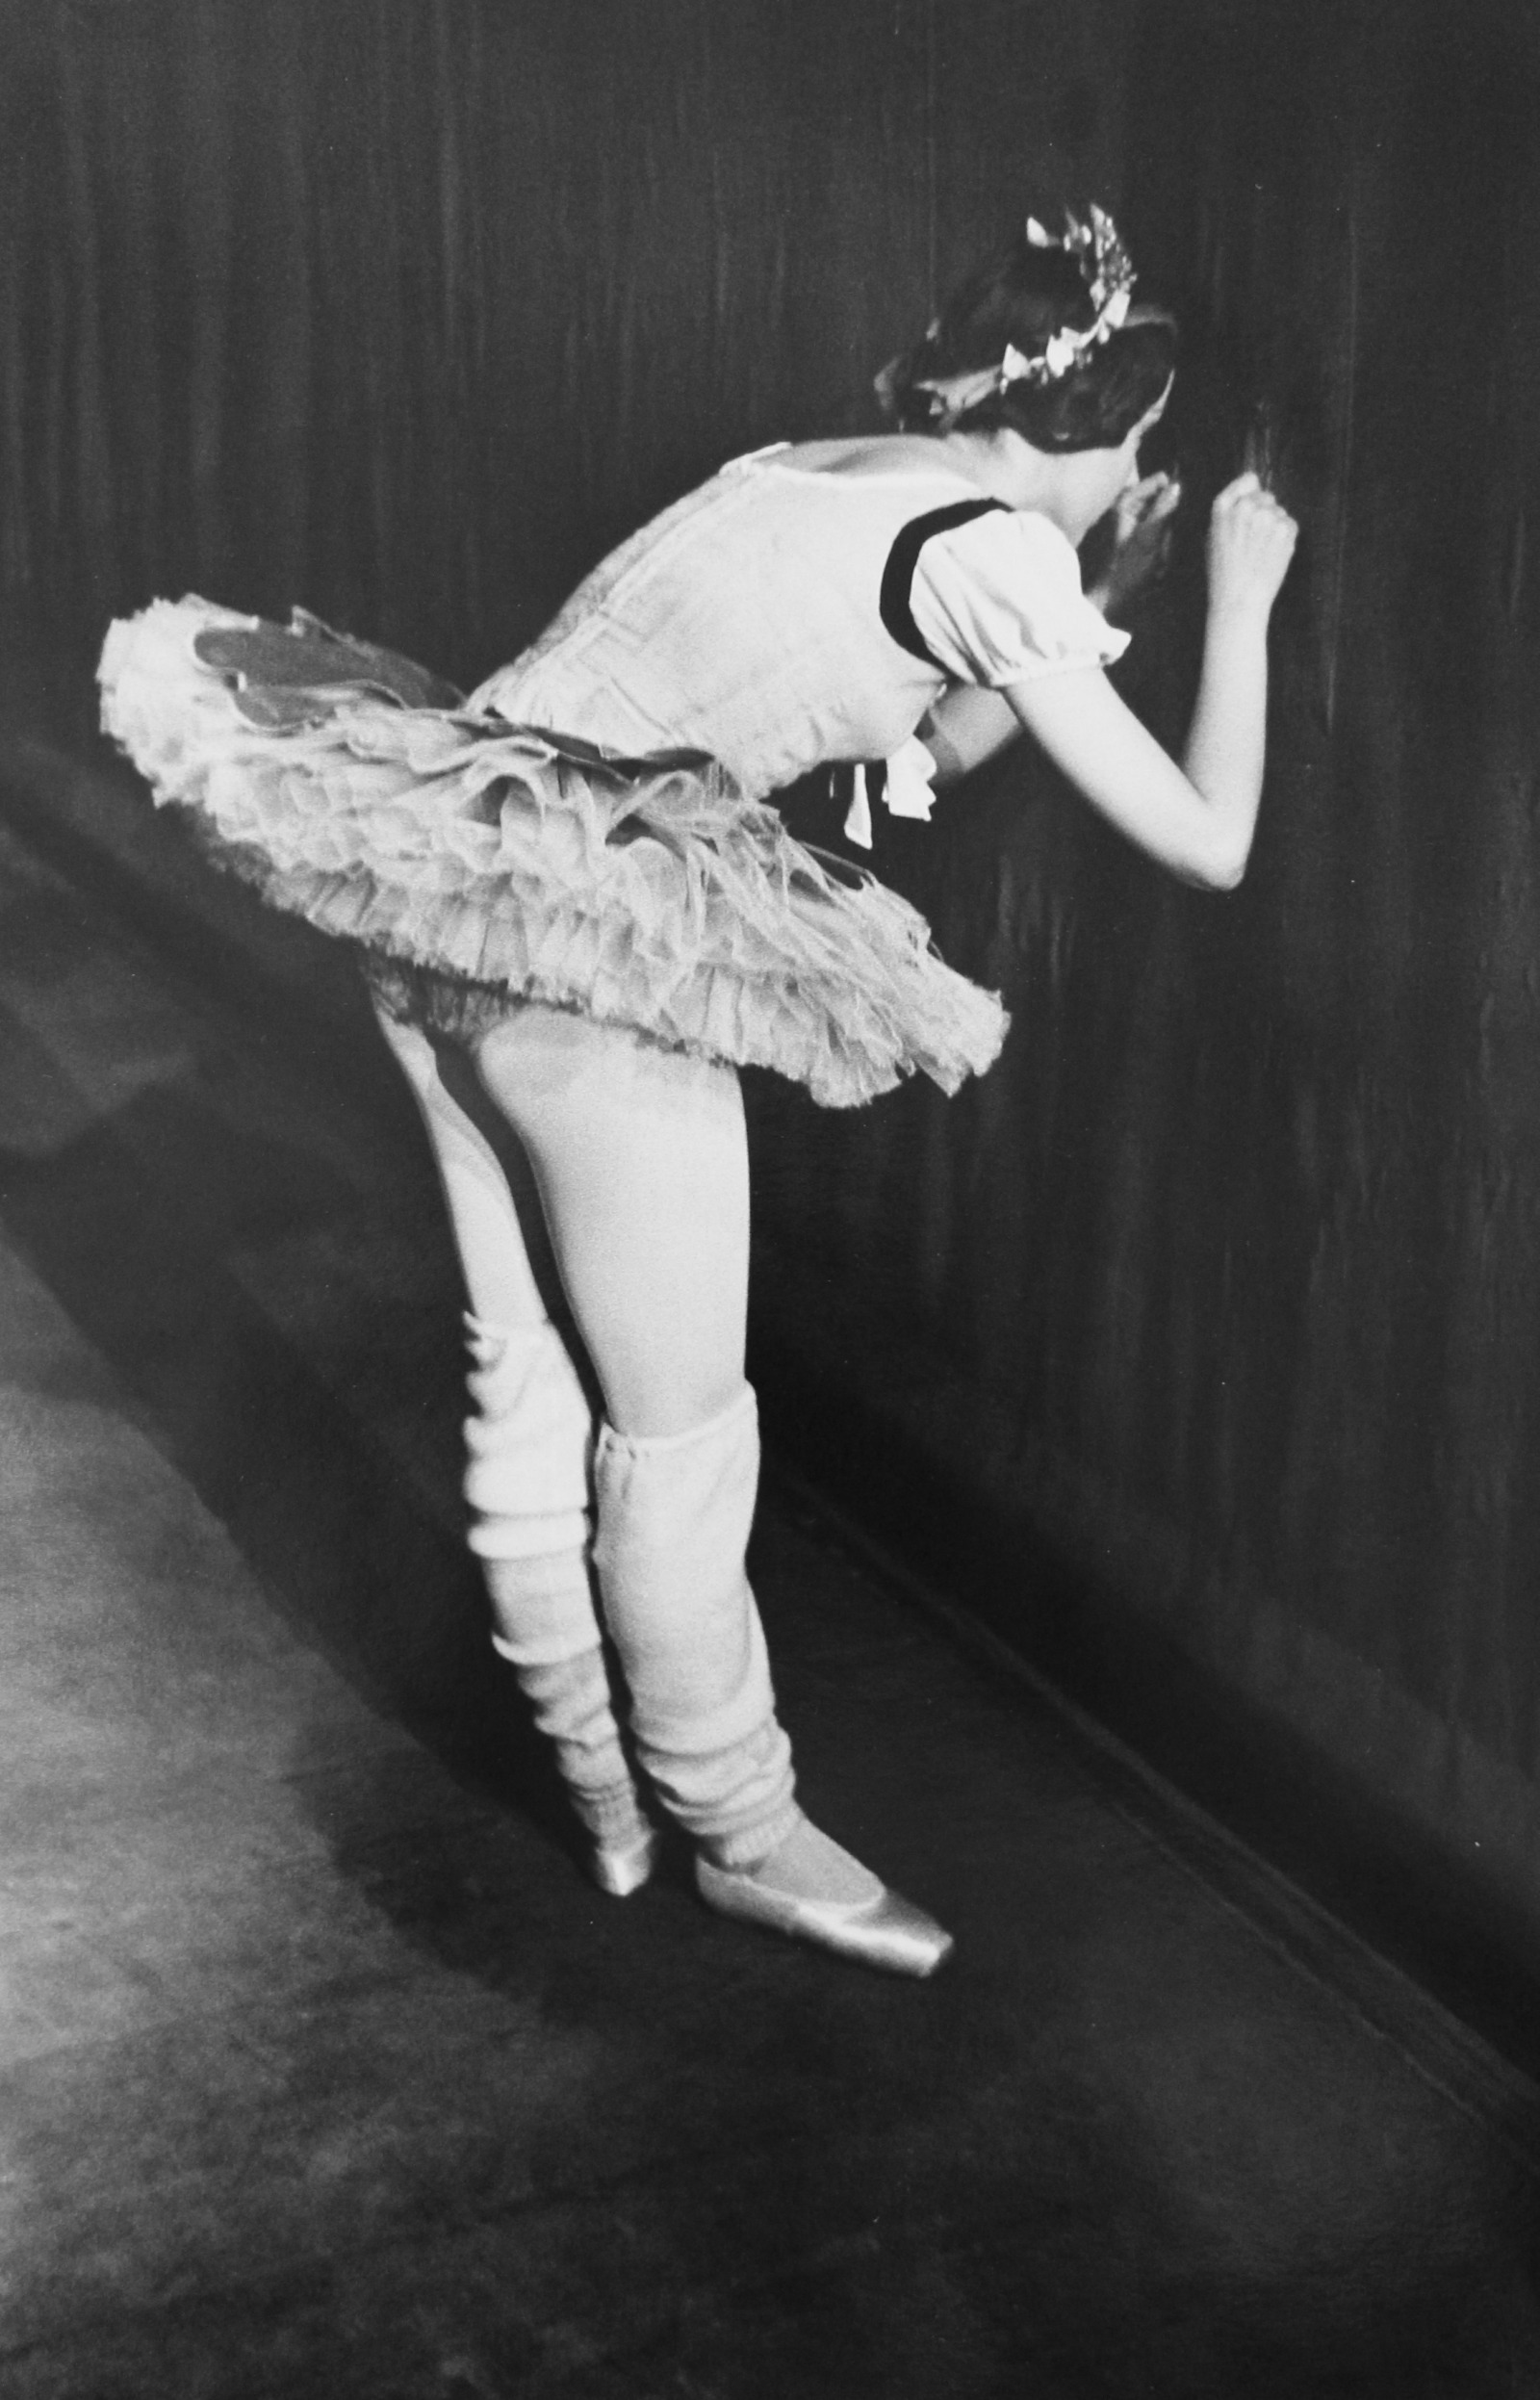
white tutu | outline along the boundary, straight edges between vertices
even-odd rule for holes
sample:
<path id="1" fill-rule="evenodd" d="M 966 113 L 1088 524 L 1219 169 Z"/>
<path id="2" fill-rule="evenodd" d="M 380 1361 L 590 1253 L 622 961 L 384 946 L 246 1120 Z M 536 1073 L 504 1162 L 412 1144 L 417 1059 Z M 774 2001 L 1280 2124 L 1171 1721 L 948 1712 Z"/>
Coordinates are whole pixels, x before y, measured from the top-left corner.
<path id="1" fill-rule="evenodd" d="M 468 710 L 430 675 L 297 616 L 290 634 L 192 597 L 113 625 L 100 661 L 104 725 L 151 784 L 157 800 L 191 810 L 213 854 L 278 906 L 363 947 L 389 1004 L 455 1034 L 474 1035 L 525 1000 L 557 1004 L 703 1056 L 780 1071 L 827 1106 L 858 1105 L 919 1070 L 949 1093 L 997 1056 L 1008 1021 L 997 998 L 959 976 L 932 949 L 926 921 L 897 895 L 796 843 L 772 807 L 745 796 L 718 765 L 702 758 L 610 761 L 572 740 Z"/>

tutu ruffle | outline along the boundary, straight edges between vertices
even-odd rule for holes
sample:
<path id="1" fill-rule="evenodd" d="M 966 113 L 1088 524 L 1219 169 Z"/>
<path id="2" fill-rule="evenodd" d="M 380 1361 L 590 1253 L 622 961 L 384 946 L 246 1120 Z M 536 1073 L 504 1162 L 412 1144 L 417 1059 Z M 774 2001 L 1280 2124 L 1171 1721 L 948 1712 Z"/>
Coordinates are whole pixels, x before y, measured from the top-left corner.
<path id="1" fill-rule="evenodd" d="M 164 802 L 190 810 L 216 859 L 254 884 L 268 901 L 364 948 L 389 1003 L 458 1034 L 481 1029 L 525 1000 L 553 1003 L 702 1056 L 771 1069 L 803 1083 L 822 1105 L 859 1105 L 918 1070 L 949 1093 L 996 1057 L 1008 1021 L 998 1000 L 949 968 L 932 949 L 926 921 L 896 894 L 795 842 L 771 806 L 744 795 L 716 763 L 694 756 L 612 761 L 570 739 L 470 711 L 426 673 L 297 616 L 292 635 L 191 597 L 113 625 L 100 661 L 104 723 Z"/>

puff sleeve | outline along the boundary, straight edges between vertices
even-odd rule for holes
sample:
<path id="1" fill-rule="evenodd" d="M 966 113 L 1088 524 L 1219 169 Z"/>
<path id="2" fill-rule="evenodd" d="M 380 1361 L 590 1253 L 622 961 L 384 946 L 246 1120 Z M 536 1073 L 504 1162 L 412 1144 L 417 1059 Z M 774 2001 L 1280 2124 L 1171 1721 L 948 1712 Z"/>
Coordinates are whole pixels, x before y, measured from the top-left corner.
<path id="1" fill-rule="evenodd" d="M 992 687 L 1070 670 L 1103 666 L 1122 656 L 1130 636 L 1111 627 L 1082 591 L 1077 555 L 1065 533 L 1042 515 L 996 508 L 929 536 L 919 550 L 909 590 L 910 617 L 926 649 L 952 681 Z"/>

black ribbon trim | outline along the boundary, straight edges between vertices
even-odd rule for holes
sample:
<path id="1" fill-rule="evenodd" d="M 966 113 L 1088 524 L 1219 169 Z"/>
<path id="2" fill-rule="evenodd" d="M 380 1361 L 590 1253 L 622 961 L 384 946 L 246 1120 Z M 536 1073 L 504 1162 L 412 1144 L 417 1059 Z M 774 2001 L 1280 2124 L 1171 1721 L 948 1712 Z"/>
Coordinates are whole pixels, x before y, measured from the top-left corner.
<path id="1" fill-rule="evenodd" d="M 1004 503 L 989 497 L 948 504 L 916 517 L 903 527 L 893 542 L 883 574 L 879 598 L 880 614 L 886 630 L 901 647 L 926 663 L 947 672 L 925 644 L 912 615 L 911 601 L 912 580 L 922 547 L 931 537 L 996 510 L 1009 513 Z"/>

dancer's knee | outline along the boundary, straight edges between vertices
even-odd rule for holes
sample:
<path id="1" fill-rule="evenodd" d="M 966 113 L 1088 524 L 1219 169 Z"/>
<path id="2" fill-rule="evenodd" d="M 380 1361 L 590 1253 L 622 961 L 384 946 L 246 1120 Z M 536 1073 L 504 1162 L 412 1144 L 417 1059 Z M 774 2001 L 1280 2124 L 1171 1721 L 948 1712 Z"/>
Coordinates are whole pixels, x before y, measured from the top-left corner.
<path id="1" fill-rule="evenodd" d="M 611 1626 L 636 1697 L 654 1717 L 717 1712 L 752 1726 L 770 1706 L 768 1666 L 743 1561 L 755 1510 L 759 1458 L 755 1395 L 742 1384 L 734 1401 L 723 1414 L 679 1437 L 633 1439 L 602 1428 L 594 1461 L 599 1527 L 595 1552 Z M 729 1730 L 734 1739 L 744 1728 L 735 1721 Z"/>
<path id="2" fill-rule="evenodd" d="M 683 1594 L 700 1595 L 724 1583 L 729 1607 L 738 1606 L 737 1582 L 755 1513 L 759 1466 L 757 1399 L 752 1387 L 740 1381 L 726 1408 L 684 1432 L 665 1437 L 627 1437 L 607 1423 L 600 1431 L 594 1464 L 601 1503 L 601 1558 L 610 1563 L 642 1613 L 666 1613 Z"/>

